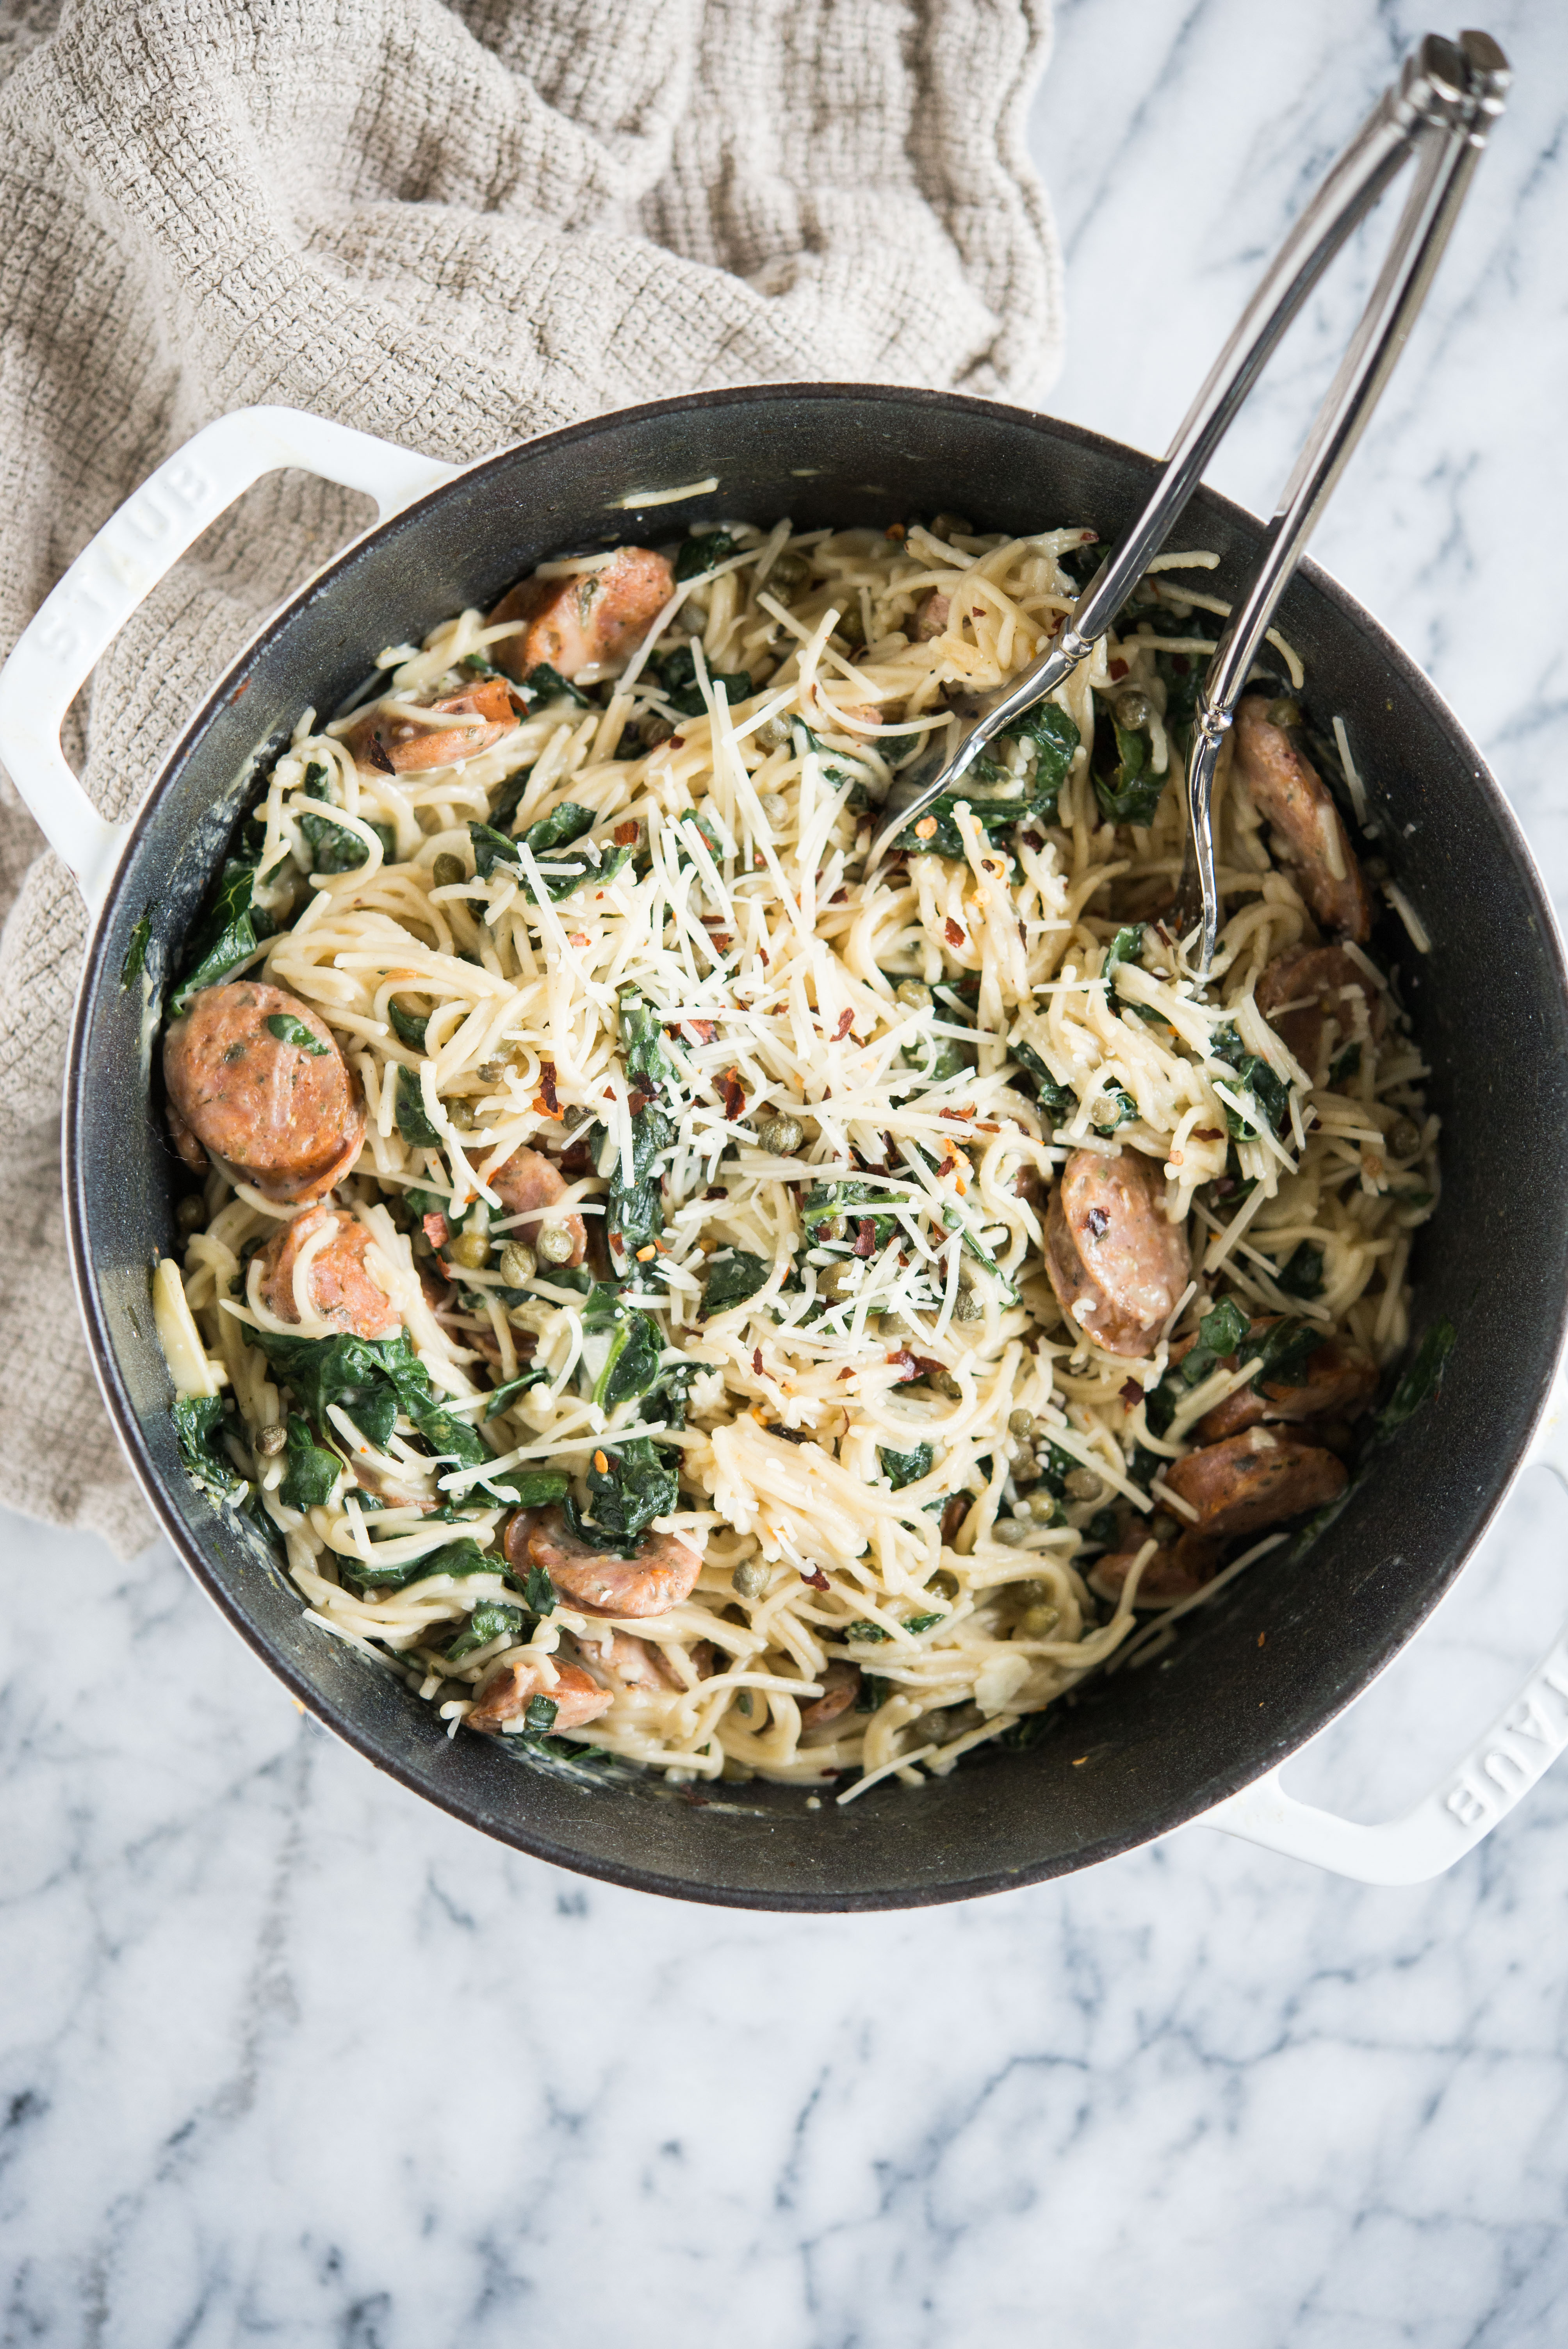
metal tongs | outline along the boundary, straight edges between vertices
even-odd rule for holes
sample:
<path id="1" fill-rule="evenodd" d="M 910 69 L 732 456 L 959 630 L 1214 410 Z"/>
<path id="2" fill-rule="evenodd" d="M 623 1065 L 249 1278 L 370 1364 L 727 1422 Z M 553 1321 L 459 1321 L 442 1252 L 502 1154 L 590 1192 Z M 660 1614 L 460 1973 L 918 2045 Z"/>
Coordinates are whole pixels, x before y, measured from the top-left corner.
<path id="1" fill-rule="evenodd" d="M 1246 308 L 1173 440 L 1158 485 L 1140 516 L 1094 574 L 1056 645 L 1013 681 L 955 706 L 967 724 L 953 749 L 934 750 L 895 777 L 886 805 L 890 819 L 874 843 L 866 870 L 868 879 L 896 837 L 940 794 L 950 792 L 986 743 L 1070 677 L 1110 625 L 1192 495 L 1207 462 L 1322 273 L 1413 154 L 1417 171 L 1396 234 L 1350 345 L 1323 402 L 1266 533 L 1262 565 L 1231 616 L 1206 674 L 1187 766 L 1187 849 L 1170 926 L 1184 943 L 1199 932 L 1191 969 L 1208 975 L 1221 920 L 1210 803 L 1217 756 L 1255 656 L 1295 565 L 1387 383 L 1428 291 L 1494 119 L 1502 112 L 1511 71 L 1499 45 L 1482 31 L 1463 31 L 1457 41 L 1428 34 L 1305 207 Z"/>

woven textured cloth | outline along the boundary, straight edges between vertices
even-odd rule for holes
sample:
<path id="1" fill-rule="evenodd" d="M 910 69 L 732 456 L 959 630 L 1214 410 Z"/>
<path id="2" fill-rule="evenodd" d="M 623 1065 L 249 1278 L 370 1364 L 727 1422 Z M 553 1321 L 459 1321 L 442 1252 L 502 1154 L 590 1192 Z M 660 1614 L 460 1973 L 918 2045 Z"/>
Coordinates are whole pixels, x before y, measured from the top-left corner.
<path id="1" fill-rule="evenodd" d="M 594 412 L 703 386 L 806 378 L 916 382 L 1039 400 L 1057 365 L 1060 270 L 1047 203 L 1023 152 L 1023 113 L 1048 47 L 1047 0 L 88 0 L 0 2 L 0 649 L 7 650 L 67 564 L 145 475 L 203 422 L 249 402 L 289 403 L 458 461 Z M 0 1260 L 0 1501 L 37 1517 L 96 1528 L 124 1554 L 152 1528 L 98 1401 L 65 1263 L 57 1133 L 63 1058 L 87 926 L 76 889 L 5 782 L 0 786 L 0 1173 L 12 1227 Z M 370 513 L 354 495 L 292 473 L 263 483 L 207 534 L 124 630 L 77 705 L 66 749 L 107 814 L 130 811 L 201 689 L 275 605 Z"/>

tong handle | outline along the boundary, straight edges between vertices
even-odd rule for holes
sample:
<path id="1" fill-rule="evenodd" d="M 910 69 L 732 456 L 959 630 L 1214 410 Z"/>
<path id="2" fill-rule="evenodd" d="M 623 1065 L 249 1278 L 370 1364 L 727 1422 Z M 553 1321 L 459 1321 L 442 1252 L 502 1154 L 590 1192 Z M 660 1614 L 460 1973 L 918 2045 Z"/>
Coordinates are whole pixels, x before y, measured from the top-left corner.
<path id="1" fill-rule="evenodd" d="M 1202 924 L 1196 971 L 1206 975 L 1214 953 L 1220 912 L 1210 814 L 1214 769 L 1233 711 L 1285 586 L 1389 378 L 1431 284 L 1492 123 L 1502 110 L 1511 73 L 1501 48 L 1485 33 L 1465 32 L 1457 45 L 1429 34 L 1383 105 L 1413 109 L 1407 141 L 1418 156 L 1416 178 L 1387 256 L 1348 348 L 1323 400 L 1270 525 L 1261 565 L 1222 635 L 1209 668 L 1196 717 L 1188 778 L 1189 840 L 1172 923 L 1181 936 Z M 1336 222 L 1327 233 L 1341 242 Z"/>

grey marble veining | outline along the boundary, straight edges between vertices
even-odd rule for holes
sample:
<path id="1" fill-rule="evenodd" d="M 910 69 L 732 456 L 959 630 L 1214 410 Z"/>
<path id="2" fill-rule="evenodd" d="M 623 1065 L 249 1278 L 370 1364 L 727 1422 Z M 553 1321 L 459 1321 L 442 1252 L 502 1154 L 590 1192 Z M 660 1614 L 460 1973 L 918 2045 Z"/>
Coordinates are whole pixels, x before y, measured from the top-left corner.
<path id="1" fill-rule="evenodd" d="M 1068 1882 L 938 1913 L 809 1921 L 697 1910 L 589 1885 L 506 1853 L 412 1801 L 297 1713 L 159 1547 L 123 1569 L 95 1545 L 0 1520 L 5 1868 L 0 1905 L 0 2344 L 206 2349 L 253 2339 L 357 2349 L 732 2337 L 754 2349 L 949 2349 L 972 2343 L 1159 2349 L 1552 2349 L 1568 2334 L 1568 2092 L 1562 1960 L 1568 1774 L 1558 1772 L 1452 1877 L 1407 1892 L 1367 1891 L 1195 1831 Z M 1490 17 L 1522 80 L 1405 365 L 1317 549 L 1428 665 L 1493 761 L 1563 902 L 1568 874 L 1559 767 L 1564 388 L 1563 117 L 1568 26 L 1557 10 L 1511 5 Z M 1068 0 L 1033 130 L 1069 250 L 1072 354 L 1051 405 L 1120 437 L 1161 447 L 1289 212 L 1422 24 L 1405 5 Z M 1409 1801 L 1503 1699 L 1563 1611 L 1563 1505 L 1537 1474 L 1418 1643 L 1290 1772 L 1295 1791 L 1371 1818 Z M 1214 471 L 1221 487 L 1266 508 L 1367 280 L 1361 254 L 1329 284 Z"/>

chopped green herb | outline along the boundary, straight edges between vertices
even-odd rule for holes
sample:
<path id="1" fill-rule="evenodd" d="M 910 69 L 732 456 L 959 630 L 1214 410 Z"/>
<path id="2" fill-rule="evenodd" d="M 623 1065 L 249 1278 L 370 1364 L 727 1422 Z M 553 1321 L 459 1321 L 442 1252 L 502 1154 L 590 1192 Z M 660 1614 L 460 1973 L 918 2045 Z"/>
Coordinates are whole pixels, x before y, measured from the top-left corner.
<path id="1" fill-rule="evenodd" d="M 269 1032 L 279 1041 L 294 1046 L 314 1057 L 325 1056 L 331 1050 L 330 1044 L 321 1039 L 302 1020 L 290 1013 L 270 1015 L 264 1023 Z"/>
<path id="2" fill-rule="evenodd" d="M 911 1635 L 918 1636 L 945 1620 L 945 1610 L 937 1611 L 923 1613 L 905 1619 L 903 1628 Z"/>
<path id="3" fill-rule="evenodd" d="M 423 1055 L 425 1050 L 428 1014 L 418 1015 L 405 1011 L 393 998 L 388 1003 L 388 1016 L 395 1033 L 405 1046 Z M 446 1202 L 437 1202 L 443 1207 Z"/>
<path id="4" fill-rule="evenodd" d="M 129 989 L 144 969 L 151 926 L 150 905 L 133 926 L 129 947 L 121 966 L 120 985 L 122 991 Z"/>
<path id="5" fill-rule="evenodd" d="M 867 1619 L 856 1619 L 845 1625 L 844 1637 L 847 1641 L 852 1641 L 861 1644 L 888 1642 L 893 1636 L 888 1630 Z"/>

